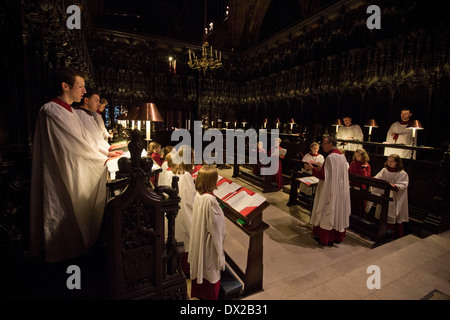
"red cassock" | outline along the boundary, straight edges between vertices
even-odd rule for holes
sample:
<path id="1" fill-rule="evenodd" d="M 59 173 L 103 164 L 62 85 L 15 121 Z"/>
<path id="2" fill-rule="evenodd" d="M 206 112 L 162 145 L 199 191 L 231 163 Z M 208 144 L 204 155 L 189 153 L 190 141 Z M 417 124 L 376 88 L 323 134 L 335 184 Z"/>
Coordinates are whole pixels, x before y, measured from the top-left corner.
<path id="1" fill-rule="evenodd" d="M 280 156 L 279 166 L 278 169 L 277 173 L 273 176 L 273 181 L 274 181 L 278 184 L 278 188 L 281 189 L 283 189 L 283 184 L 282 165 L 282 161 L 280 160 L 284 159 L 284 156 Z M 271 148 L 271 154 L 277 150 L 275 149 L 282 149 L 282 148 L 278 146 L 278 147 L 275 146 Z"/>

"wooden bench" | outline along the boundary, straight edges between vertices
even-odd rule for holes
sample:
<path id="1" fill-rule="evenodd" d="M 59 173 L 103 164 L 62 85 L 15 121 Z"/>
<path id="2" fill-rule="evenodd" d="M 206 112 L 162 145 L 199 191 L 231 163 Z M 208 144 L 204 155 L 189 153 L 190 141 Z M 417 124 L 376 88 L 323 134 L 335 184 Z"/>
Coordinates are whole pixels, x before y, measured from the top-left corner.
<path id="1" fill-rule="evenodd" d="M 371 240 L 375 242 L 374 247 L 382 244 L 390 240 L 387 231 L 387 221 L 389 202 L 392 201 L 390 194 L 392 187 L 387 181 L 379 179 L 357 175 L 349 174 L 349 182 L 355 184 L 365 185 L 367 189 L 355 187 L 350 187 L 350 194 L 352 205 L 352 213 L 350 216 L 350 228 L 355 231 L 370 238 Z M 356 206 L 365 200 L 373 202 L 376 205 L 381 205 L 381 210 L 379 219 L 371 219 L 370 215 L 366 215 Z M 370 187 L 374 188 L 383 189 L 383 194 L 381 195 L 375 194 L 370 191 Z"/>

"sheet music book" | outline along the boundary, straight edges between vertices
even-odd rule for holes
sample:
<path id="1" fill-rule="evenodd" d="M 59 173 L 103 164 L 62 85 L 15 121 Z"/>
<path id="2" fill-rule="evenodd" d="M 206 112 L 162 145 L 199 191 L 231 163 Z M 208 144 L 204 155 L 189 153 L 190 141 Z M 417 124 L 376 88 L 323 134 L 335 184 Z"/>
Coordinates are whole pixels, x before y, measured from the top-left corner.
<path id="1" fill-rule="evenodd" d="M 285 156 L 287 152 L 287 149 L 285 149 L 281 148 L 280 150 L 279 148 L 279 155 L 281 156 Z"/>
<path id="2" fill-rule="evenodd" d="M 298 178 L 296 179 L 303 183 L 309 186 L 311 186 L 319 183 L 319 179 L 313 176 L 308 176 L 310 177 L 306 177 Z"/>
<path id="3" fill-rule="evenodd" d="M 223 200 L 229 195 L 237 190 L 242 187 L 240 185 L 226 178 L 222 178 L 218 183 L 218 185 L 217 189 L 213 191 L 214 195 L 219 198 Z"/>
<path id="4" fill-rule="evenodd" d="M 116 150 L 120 149 L 127 148 L 128 144 L 129 143 L 125 140 L 116 142 L 110 144 L 110 150 Z"/>
<path id="5" fill-rule="evenodd" d="M 237 191 L 223 200 L 234 209 L 239 212 L 243 215 L 246 216 L 260 205 L 266 201 L 266 198 L 246 188 L 242 187 Z"/>
<path id="6" fill-rule="evenodd" d="M 112 159 L 108 160 L 106 164 L 107 164 L 108 172 L 109 170 L 111 180 L 115 180 L 115 176 L 117 171 L 119 171 L 118 162 L 121 157 L 131 158 L 131 155 L 129 151 L 125 151 L 124 154 L 119 157 Z M 160 166 L 155 162 L 153 162 L 153 165 L 152 170 L 156 170 L 160 168 Z M 141 157 L 147 157 L 147 153 L 144 149 L 141 154 Z"/>

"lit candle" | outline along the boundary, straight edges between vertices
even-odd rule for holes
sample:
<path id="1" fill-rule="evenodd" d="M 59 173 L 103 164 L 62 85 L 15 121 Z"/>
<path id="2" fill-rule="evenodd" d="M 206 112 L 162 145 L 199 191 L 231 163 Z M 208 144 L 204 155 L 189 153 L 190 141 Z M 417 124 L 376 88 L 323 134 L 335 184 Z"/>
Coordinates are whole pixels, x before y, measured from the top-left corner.
<path id="1" fill-rule="evenodd" d="M 150 140 L 150 121 L 146 121 L 146 140 Z"/>
<path id="2" fill-rule="evenodd" d="M 293 127 L 293 123 L 290 124 L 290 128 L 292 131 Z"/>
<path id="3" fill-rule="evenodd" d="M 276 125 L 276 129 L 278 129 L 279 124 L 277 122 Z"/>
<path id="4" fill-rule="evenodd" d="M 371 135 L 372 129 L 372 127 L 369 127 L 369 135 Z"/>
<path id="5" fill-rule="evenodd" d="M 141 128 L 141 121 L 137 121 L 137 128 L 140 132 Z"/>

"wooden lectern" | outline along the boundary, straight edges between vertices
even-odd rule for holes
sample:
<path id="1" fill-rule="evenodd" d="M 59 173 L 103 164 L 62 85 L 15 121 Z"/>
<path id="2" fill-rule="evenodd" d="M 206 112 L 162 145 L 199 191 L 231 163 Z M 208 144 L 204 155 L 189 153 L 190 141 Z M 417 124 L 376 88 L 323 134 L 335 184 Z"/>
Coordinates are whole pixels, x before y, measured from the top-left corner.
<path id="1" fill-rule="evenodd" d="M 242 270 L 229 255 L 225 252 L 227 262 L 233 270 L 244 283 L 243 297 L 257 292 L 263 289 L 263 239 L 264 231 L 270 226 L 262 221 L 262 211 L 270 205 L 267 200 L 247 215 L 245 216 L 241 214 L 228 205 L 227 203 L 216 197 L 223 210 L 225 216 L 234 224 L 240 228 L 249 238 L 249 247 L 247 255 L 247 263 L 245 271 Z"/>

